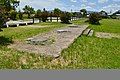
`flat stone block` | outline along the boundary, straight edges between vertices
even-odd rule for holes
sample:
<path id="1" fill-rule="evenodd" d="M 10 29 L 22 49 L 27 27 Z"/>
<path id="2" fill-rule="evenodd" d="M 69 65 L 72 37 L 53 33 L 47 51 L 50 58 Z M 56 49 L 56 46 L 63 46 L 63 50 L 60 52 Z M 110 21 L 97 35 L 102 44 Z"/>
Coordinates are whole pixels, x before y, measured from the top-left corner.
<path id="1" fill-rule="evenodd" d="M 88 35 L 88 36 L 92 36 L 94 32 L 92 29 L 89 34 Z"/>
<path id="2" fill-rule="evenodd" d="M 91 29 L 86 29 L 83 34 L 86 35 L 88 35 Z"/>
<path id="3" fill-rule="evenodd" d="M 57 30 L 58 33 L 63 33 L 70 32 L 72 31 L 66 30 Z"/>
<path id="4" fill-rule="evenodd" d="M 74 28 L 78 28 L 80 26 L 76 25 L 71 25 L 68 27 Z"/>

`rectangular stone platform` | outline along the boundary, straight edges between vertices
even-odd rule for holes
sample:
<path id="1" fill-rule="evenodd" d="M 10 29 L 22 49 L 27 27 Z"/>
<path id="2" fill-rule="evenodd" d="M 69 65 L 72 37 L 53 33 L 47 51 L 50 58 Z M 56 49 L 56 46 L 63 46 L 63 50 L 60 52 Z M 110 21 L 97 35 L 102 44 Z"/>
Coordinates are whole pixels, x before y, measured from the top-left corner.
<path id="1" fill-rule="evenodd" d="M 80 25 L 82 26 L 74 27 L 68 27 L 55 30 L 51 31 L 50 32 L 37 35 L 31 38 L 28 39 L 31 40 L 29 39 L 34 40 L 35 40 L 39 42 L 40 41 L 45 39 L 43 38 L 48 39 L 52 39 L 55 41 L 51 44 L 44 45 L 40 45 L 28 44 L 26 42 L 24 43 L 20 42 L 22 43 L 16 43 L 10 46 L 10 48 L 12 48 L 22 51 L 30 52 L 31 53 L 35 53 L 47 55 L 52 55 L 50 56 L 56 57 L 60 56 L 60 52 L 61 53 L 63 49 L 68 48 L 70 44 L 72 44 L 76 38 L 78 38 L 81 34 L 82 36 L 83 31 L 89 26 L 85 25 Z M 63 30 L 63 33 L 62 34 L 58 32 L 62 32 Z"/>

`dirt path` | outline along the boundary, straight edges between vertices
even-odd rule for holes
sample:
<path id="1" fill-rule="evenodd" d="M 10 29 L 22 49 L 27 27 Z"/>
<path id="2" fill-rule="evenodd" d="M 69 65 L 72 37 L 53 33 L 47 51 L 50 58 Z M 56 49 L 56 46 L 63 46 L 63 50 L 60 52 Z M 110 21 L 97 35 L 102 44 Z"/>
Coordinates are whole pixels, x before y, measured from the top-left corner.
<path id="1" fill-rule="evenodd" d="M 82 25 L 78 27 L 71 27 L 63 28 L 52 31 L 46 33 L 40 34 L 31 38 L 31 39 L 36 40 L 51 39 L 53 39 L 53 43 L 52 44 L 42 45 L 37 45 L 27 44 L 26 42 L 22 43 L 22 42 L 15 43 L 9 46 L 9 48 L 13 48 L 19 50 L 19 51 L 23 51 L 33 53 L 37 53 L 41 54 L 50 55 L 56 57 L 58 57 L 63 49 L 68 48 L 69 45 L 73 43 L 76 38 L 79 37 L 88 26 L 86 25 Z"/>
<path id="2" fill-rule="evenodd" d="M 115 33 L 110 33 L 100 32 L 96 32 L 95 36 L 101 38 L 108 38 L 109 39 L 116 38 L 120 39 L 120 35 L 119 35 Z"/>
<path id="3" fill-rule="evenodd" d="M 23 28 L 26 27 L 38 28 L 43 28 L 48 26 L 44 26 L 34 25 L 29 25 L 25 26 L 18 26 Z"/>

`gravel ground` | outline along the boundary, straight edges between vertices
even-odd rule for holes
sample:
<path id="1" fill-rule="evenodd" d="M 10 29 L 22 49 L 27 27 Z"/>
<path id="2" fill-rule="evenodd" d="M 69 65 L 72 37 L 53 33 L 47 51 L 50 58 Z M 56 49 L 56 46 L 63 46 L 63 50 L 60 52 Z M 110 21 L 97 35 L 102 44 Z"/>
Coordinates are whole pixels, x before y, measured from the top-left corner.
<path id="1" fill-rule="evenodd" d="M 58 57 L 63 49 L 68 48 L 69 45 L 73 43 L 76 38 L 79 37 L 88 26 L 86 25 L 82 25 L 80 26 L 75 28 L 73 27 L 69 27 L 57 29 L 49 32 L 37 35 L 31 38 L 35 40 L 38 39 L 50 38 L 54 39 L 54 43 L 47 45 L 35 45 L 27 44 L 25 40 L 25 42 L 15 42 L 15 43 L 10 45 L 9 48 L 13 48 L 19 50 L 19 51 L 23 51 L 31 53 L 36 53 L 41 54 L 50 55 L 54 57 Z M 68 31 L 66 32 L 58 33 L 58 31 L 62 31 L 63 30 Z"/>

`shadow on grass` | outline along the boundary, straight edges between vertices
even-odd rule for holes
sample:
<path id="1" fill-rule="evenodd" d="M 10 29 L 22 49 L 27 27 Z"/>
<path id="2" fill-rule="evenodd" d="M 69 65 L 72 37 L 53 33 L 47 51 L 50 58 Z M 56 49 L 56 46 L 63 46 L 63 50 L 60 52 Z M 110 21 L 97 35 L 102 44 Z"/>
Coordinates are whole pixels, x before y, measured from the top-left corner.
<path id="1" fill-rule="evenodd" d="M 11 44 L 9 43 L 13 43 L 12 38 L 8 38 L 3 36 L 0 36 L 0 46 L 5 46 Z"/>

